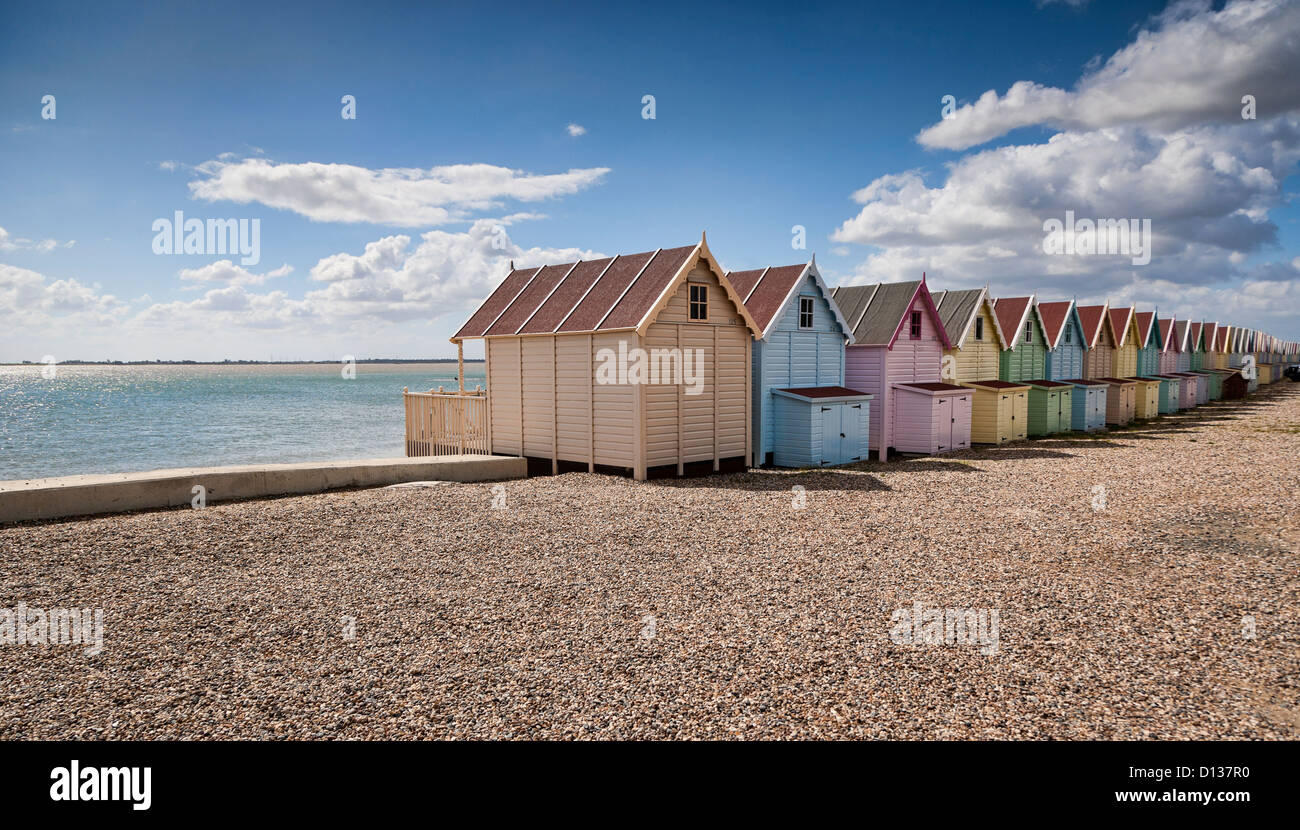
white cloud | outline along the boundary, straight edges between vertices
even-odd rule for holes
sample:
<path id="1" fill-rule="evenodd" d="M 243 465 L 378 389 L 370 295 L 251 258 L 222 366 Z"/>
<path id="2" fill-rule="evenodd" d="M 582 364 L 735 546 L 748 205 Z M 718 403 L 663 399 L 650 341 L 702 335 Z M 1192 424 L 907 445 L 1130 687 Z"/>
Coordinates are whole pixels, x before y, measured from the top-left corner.
<path id="1" fill-rule="evenodd" d="M 102 293 L 98 285 L 87 285 L 75 279 L 50 280 L 44 275 L 31 270 L 0 263 L 0 318 L 6 329 L 39 331 L 59 319 L 79 327 L 112 325 L 118 323 L 126 310 L 126 305 L 111 295 Z"/>
<path id="2" fill-rule="evenodd" d="M 39 252 L 48 252 L 60 248 L 70 248 L 76 245 L 76 240 L 70 240 L 63 242 L 53 239 L 46 239 L 37 241 L 24 238 L 14 237 L 4 228 L 0 226 L 0 251 L 33 250 Z"/>
<path id="3" fill-rule="evenodd" d="M 384 224 L 399 227 L 432 226 L 467 220 L 473 212 L 498 209 L 507 201 L 533 202 L 575 193 L 600 182 L 609 168 L 575 169 L 555 174 L 536 174 L 488 164 L 447 165 L 428 169 L 406 168 L 371 169 L 352 165 L 318 163 L 278 164 L 265 159 L 228 159 L 224 155 L 195 168 L 203 178 L 188 184 L 194 197 L 207 201 L 231 201 L 242 204 L 259 203 L 274 208 L 294 211 L 314 221 Z"/>
<path id="4" fill-rule="evenodd" d="M 183 269 L 177 273 L 181 281 L 200 283 L 221 283 L 227 285 L 259 285 L 270 279 L 284 276 L 292 272 L 293 268 L 287 264 L 271 271 L 260 274 L 253 273 L 227 259 L 223 259 L 194 269 Z"/>
<path id="5" fill-rule="evenodd" d="M 926 147 L 962 150 L 993 139 L 1017 128 L 1044 125 L 1059 129 L 1086 130 L 1133 124 L 1170 131 L 1196 124 L 1242 122 L 1243 95 L 1254 95 L 1259 119 L 1300 108 L 1300 48 L 1300 5 L 1291 0 L 1238 0 L 1215 12 L 1207 1 L 1174 3 L 1128 46 L 1116 52 L 1098 68 L 1084 75 L 1071 91 L 1026 81 L 1015 82 L 1002 97 L 990 89 L 975 102 L 958 108 L 951 116 L 921 131 L 917 139 Z"/>
<path id="6" fill-rule="evenodd" d="M 570 123 L 566 127 L 569 136 L 576 137 L 584 135 L 587 133 L 586 128 L 576 123 Z"/>

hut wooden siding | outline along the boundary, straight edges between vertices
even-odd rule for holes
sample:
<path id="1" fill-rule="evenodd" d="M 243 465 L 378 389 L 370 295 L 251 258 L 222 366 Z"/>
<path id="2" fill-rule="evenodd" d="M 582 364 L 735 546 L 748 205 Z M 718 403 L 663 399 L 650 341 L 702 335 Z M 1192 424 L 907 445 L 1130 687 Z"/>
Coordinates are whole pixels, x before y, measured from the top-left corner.
<path id="1" fill-rule="evenodd" d="M 1046 356 L 1047 380 L 1063 380 L 1081 377 L 1083 372 L 1084 338 L 1083 329 L 1078 317 L 1077 309 L 1073 301 L 1038 303 L 1039 314 L 1045 327 L 1048 350 Z"/>
<path id="2" fill-rule="evenodd" d="M 1112 372 L 1114 376 L 1125 378 L 1137 375 L 1138 340 L 1140 336 L 1138 330 L 1134 308 L 1112 308 L 1108 308 L 1108 316 L 1115 339 L 1115 343 L 1112 364 Z"/>
<path id="3" fill-rule="evenodd" d="M 827 386 L 844 387 L 844 346 L 852 340 L 851 330 L 819 272 L 815 260 L 804 264 L 730 273 L 726 277 L 745 300 L 747 309 L 763 332 L 753 347 L 754 466 L 776 462 L 775 390 Z M 787 398 L 786 408 L 794 407 L 800 398 Z M 800 309 L 811 304 L 811 321 Z M 846 456 L 849 461 L 858 454 L 854 453 Z"/>
<path id="4" fill-rule="evenodd" d="M 1168 374 L 1178 371 L 1178 345 L 1176 336 L 1175 319 L 1170 318 L 1158 320 L 1159 333 L 1161 340 L 1161 347 L 1159 359 L 1159 370 L 1161 374 Z"/>
<path id="5" fill-rule="evenodd" d="M 931 432 L 935 408 L 942 407 L 950 413 L 961 409 L 939 399 L 969 394 L 957 385 L 929 396 L 912 394 L 901 414 L 895 405 L 896 387 L 906 384 L 940 384 L 943 350 L 951 345 L 923 277 L 921 281 L 860 286 L 840 286 L 833 290 L 833 297 L 853 328 L 854 343 L 845 348 L 845 384 L 849 387 L 873 395 L 870 445 L 884 461 L 899 435 L 912 447 L 910 438 L 915 431 L 923 435 Z M 931 417 L 922 417 L 918 411 L 927 404 L 931 407 Z"/>
<path id="6" fill-rule="evenodd" d="M 1190 333 L 1190 323 L 1185 320 L 1176 320 L 1174 324 L 1174 335 L 1175 345 L 1177 349 L 1175 365 L 1175 372 L 1186 372 L 1190 370 L 1191 364 Z"/>
<path id="7" fill-rule="evenodd" d="M 751 346 L 756 327 L 702 238 L 697 245 L 531 269 L 513 269 L 452 340 L 484 338 L 488 393 L 488 425 L 492 452 L 548 461 L 554 473 L 562 462 L 624 469 L 640 480 L 656 467 L 682 475 L 686 465 L 704 462 L 716 471 L 725 463 L 744 466 L 750 457 Z M 695 367 L 701 394 L 686 394 L 680 352 L 658 364 L 678 375 L 656 383 L 633 382 L 625 375 L 610 383 L 601 369 L 641 348 L 702 349 L 702 363 Z M 707 319 L 689 319 L 691 285 L 707 300 Z"/>
<path id="8" fill-rule="evenodd" d="M 1189 326 L 1189 371 L 1198 371 L 1203 368 L 1204 350 L 1202 339 L 1203 325 L 1198 322 L 1191 322 Z"/>
<path id="9" fill-rule="evenodd" d="M 1025 382 L 1036 379 L 1047 379 L 1047 345 L 1044 326 L 1036 308 L 1035 296 L 999 299 L 994 302 L 994 311 L 997 316 L 1000 328 L 1006 338 L 1007 347 L 1001 353 L 999 359 L 999 379 L 1012 382 Z"/>
<path id="10" fill-rule="evenodd" d="M 1108 377 L 1112 372 L 1115 338 L 1109 321 L 1108 306 L 1104 304 L 1099 306 L 1086 306 L 1078 308 L 1079 316 L 1088 339 L 1084 362 L 1083 378 L 1088 379 Z"/>
<path id="11" fill-rule="evenodd" d="M 1137 376 L 1148 376 L 1156 374 L 1160 371 L 1159 360 L 1160 345 L 1159 334 L 1155 312 L 1136 312 L 1134 316 L 1138 332 L 1138 341 Z"/>

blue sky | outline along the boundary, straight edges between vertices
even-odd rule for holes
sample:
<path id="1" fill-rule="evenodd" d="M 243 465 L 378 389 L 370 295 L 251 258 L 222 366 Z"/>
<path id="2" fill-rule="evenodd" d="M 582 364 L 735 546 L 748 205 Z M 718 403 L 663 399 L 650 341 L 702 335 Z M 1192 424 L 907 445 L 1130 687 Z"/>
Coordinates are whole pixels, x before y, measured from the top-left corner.
<path id="1" fill-rule="evenodd" d="M 831 282 L 912 279 L 925 269 L 936 288 L 991 284 L 994 294 L 1134 303 L 1181 316 L 1251 325 L 1300 340 L 1300 212 L 1295 203 L 1300 67 L 1284 45 L 1299 27 L 1295 4 L 1026 3 L 693 5 L 616 9 L 600 3 L 541 10 L 525 5 L 135 4 L 6 6 L 0 16 L 0 359 L 305 358 L 450 356 L 448 336 L 505 272 L 505 261 L 539 262 L 684 245 L 707 229 L 711 247 L 728 269 L 803 261 L 814 252 Z M 1151 218 L 1156 237 L 1151 265 L 1134 267 L 1127 258 L 1041 256 L 1042 221 L 1067 209 L 1084 216 Z M 259 218 L 261 262 L 222 266 L 220 255 L 155 256 L 151 223 L 180 209 L 190 218 Z M 1259 117 L 1242 121 L 1238 92 L 1258 97 Z M 356 97 L 356 120 L 339 117 L 345 93 Z M 956 97 L 956 119 L 940 119 L 942 96 Z M 1215 72 L 1188 73 L 1190 48 Z M 807 228 L 807 250 L 791 247 L 793 225 Z M 41 118 L 45 94 L 56 96 L 56 119 Z M 641 118 L 645 94 L 655 95 L 656 119 Z M 508 235 L 506 248 L 491 247 L 492 233 Z"/>

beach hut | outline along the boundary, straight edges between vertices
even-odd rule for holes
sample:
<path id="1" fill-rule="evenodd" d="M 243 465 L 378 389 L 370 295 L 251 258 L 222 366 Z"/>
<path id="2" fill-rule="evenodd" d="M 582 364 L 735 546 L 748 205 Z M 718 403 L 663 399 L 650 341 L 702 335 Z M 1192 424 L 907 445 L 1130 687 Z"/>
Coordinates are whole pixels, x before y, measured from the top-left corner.
<path id="1" fill-rule="evenodd" d="M 1188 326 L 1189 371 L 1195 372 L 1200 370 L 1203 366 L 1204 356 L 1205 351 L 1202 339 L 1203 335 L 1203 327 L 1201 322 L 1191 322 Z"/>
<path id="2" fill-rule="evenodd" d="M 1077 309 L 1086 336 L 1083 377 L 1087 379 L 1108 377 L 1112 375 L 1115 335 L 1110 323 L 1107 303 L 1099 306 L 1084 306 Z"/>
<path id="3" fill-rule="evenodd" d="M 1077 431 L 1091 432 L 1106 429 L 1106 406 L 1109 384 L 1099 380 L 1075 378 L 1067 381 L 1073 385 L 1072 396 L 1072 428 Z"/>
<path id="4" fill-rule="evenodd" d="M 1104 377 L 1096 379 L 1108 384 L 1106 420 L 1107 425 L 1126 425 L 1134 419 L 1136 412 L 1137 382 L 1127 378 Z"/>
<path id="5" fill-rule="evenodd" d="M 1073 300 L 1057 302 L 1038 303 L 1038 313 L 1044 326 L 1048 349 L 1046 357 L 1048 380 L 1062 380 L 1080 377 L 1083 372 L 1084 332 Z"/>
<path id="6" fill-rule="evenodd" d="M 952 290 L 934 293 L 935 303 L 952 346 L 945 350 L 943 358 L 943 381 L 959 383 L 998 379 L 1001 352 L 1006 346 L 1006 340 L 998 325 L 987 287 L 980 289 Z"/>
<path id="7" fill-rule="evenodd" d="M 1191 361 L 1190 350 L 1190 323 L 1185 320 L 1174 320 L 1174 344 L 1176 348 L 1175 372 L 1186 372 L 1190 370 Z"/>
<path id="8" fill-rule="evenodd" d="M 1219 351 L 1217 342 L 1219 329 L 1217 322 L 1204 322 L 1202 326 L 1202 337 L 1204 349 L 1202 368 L 1211 370 L 1220 368 L 1218 364 Z"/>
<path id="9" fill-rule="evenodd" d="M 1072 394 L 1074 387 L 1070 382 L 1038 379 L 1025 382 L 1029 387 L 1027 410 L 1027 434 L 1031 437 L 1041 436 L 1071 430 L 1072 426 Z"/>
<path id="10" fill-rule="evenodd" d="M 994 301 L 994 312 L 1000 328 L 1006 339 L 1006 344 L 999 357 L 998 379 L 1013 382 L 1024 382 L 1034 379 L 1043 379 L 1047 377 L 1046 357 L 1047 347 L 1042 320 L 1036 309 L 1035 296 L 1003 298 Z"/>
<path id="11" fill-rule="evenodd" d="M 1216 331 L 1216 368 L 1221 369 L 1230 369 L 1230 364 L 1229 357 L 1232 328 L 1230 325 L 1222 324 L 1217 326 Z"/>
<path id="12" fill-rule="evenodd" d="M 1175 318 L 1158 319 L 1157 323 L 1161 342 L 1161 346 L 1159 354 L 1159 370 L 1161 374 L 1167 374 L 1178 371 L 1178 345 L 1176 341 Z"/>
<path id="13" fill-rule="evenodd" d="M 1203 377 L 1208 390 L 1208 400 L 1214 401 L 1222 399 L 1222 383 L 1224 370 L 1212 369 L 1204 369 L 1196 373 Z"/>
<path id="14" fill-rule="evenodd" d="M 1132 377 L 1138 373 L 1137 360 L 1139 347 L 1135 308 L 1118 308 L 1110 307 L 1107 312 L 1115 340 L 1112 362 L 1112 375 L 1123 378 Z"/>
<path id="15" fill-rule="evenodd" d="M 752 441 L 753 465 L 803 466 L 828 466 L 867 459 L 871 396 L 844 387 L 844 356 L 846 343 L 852 342 L 851 330 L 812 258 L 808 263 L 732 272 L 726 276 L 762 333 L 753 346 L 752 381 L 754 391 Z"/>
<path id="16" fill-rule="evenodd" d="M 452 339 L 459 344 L 466 339 L 484 340 L 487 386 L 487 436 L 492 453 L 524 456 L 556 472 L 562 468 L 628 472 L 635 478 L 745 468 L 752 455 L 752 343 L 761 332 L 702 238 L 697 244 L 629 255 L 528 268 L 514 267 Z"/>
<path id="17" fill-rule="evenodd" d="M 962 384 L 974 391 L 971 419 L 971 439 L 973 443 L 997 444 L 1026 439 L 1028 435 L 1028 399 L 1029 387 L 1024 384 L 999 380 L 982 380 Z"/>
<path id="18" fill-rule="evenodd" d="M 1202 403 L 1200 390 L 1201 384 L 1201 376 L 1188 372 L 1176 372 L 1172 374 L 1181 380 L 1179 404 L 1181 410 L 1194 407 Z"/>
<path id="19" fill-rule="evenodd" d="M 1160 372 L 1159 363 L 1160 343 L 1159 330 L 1155 323 L 1156 319 L 1156 312 L 1136 312 L 1134 316 L 1138 334 L 1137 376 L 1149 376 Z"/>
<path id="20" fill-rule="evenodd" d="M 1243 399 L 1247 396 L 1248 388 L 1247 381 L 1238 370 L 1225 370 L 1222 386 L 1223 400 L 1238 400 Z"/>
<path id="21" fill-rule="evenodd" d="M 870 445 L 884 461 L 891 446 L 900 452 L 935 453 L 970 447 L 970 407 L 974 398 L 966 388 L 941 381 L 943 350 L 951 345 L 923 276 L 920 281 L 836 287 L 832 294 L 852 328 L 853 344 L 845 348 L 845 384 L 851 388 L 873 395 Z"/>
<path id="22" fill-rule="evenodd" d="M 1135 391 L 1135 405 L 1134 418 L 1141 420 L 1151 419 L 1159 416 L 1159 407 L 1161 380 L 1153 377 L 1133 376 L 1125 379 L 1135 381 L 1137 385 Z"/>

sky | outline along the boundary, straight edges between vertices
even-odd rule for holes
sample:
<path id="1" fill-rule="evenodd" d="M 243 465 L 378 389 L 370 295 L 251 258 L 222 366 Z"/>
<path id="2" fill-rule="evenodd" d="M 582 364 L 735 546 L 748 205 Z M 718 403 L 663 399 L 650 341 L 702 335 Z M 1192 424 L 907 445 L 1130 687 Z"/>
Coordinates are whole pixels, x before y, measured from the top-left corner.
<path id="1" fill-rule="evenodd" d="M 727 270 L 816 261 L 831 285 L 927 278 L 933 290 L 989 285 L 994 296 L 1134 305 L 1181 318 L 1241 324 L 1300 341 L 1300 2 L 920 2 L 903 3 L 657 4 L 274 3 L 0 4 L 0 360 L 313 359 L 453 357 L 449 337 L 515 264 L 522 266 L 693 244 L 706 231 L 710 248 Z M 1077 218 L 1150 222 L 1150 262 L 1126 253 L 1046 253 L 1045 222 Z M 192 252 L 164 253 L 158 224 L 179 212 L 188 220 L 258 220 L 257 257 L 216 250 L 201 233 Z"/>

